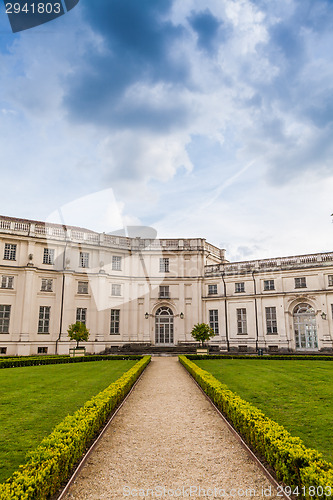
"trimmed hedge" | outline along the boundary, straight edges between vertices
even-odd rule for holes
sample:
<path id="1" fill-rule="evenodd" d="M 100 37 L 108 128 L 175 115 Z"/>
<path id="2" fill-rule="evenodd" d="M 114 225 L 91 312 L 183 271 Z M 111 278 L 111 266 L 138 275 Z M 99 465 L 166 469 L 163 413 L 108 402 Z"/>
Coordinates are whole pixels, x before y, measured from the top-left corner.
<path id="1" fill-rule="evenodd" d="M 44 500 L 55 494 L 60 488 L 62 483 L 67 480 L 74 466 L 80 459 L 98 432 L 105 423 L 112 412 L 128 393 L 134 383 L 150 361 L 150 356 L 145 356 L 115 382 L 88 401 L 72 415 L 68 416 L 59 424 L 55 428 L 51 434 L 44 439 L 36 449 L 28 453 L 26 463 L 4 483 L 0 484 L 0 500 L 14 499 L 25 500 Z"/>
<path id="2" fill-rule="evenodd" d="M 254 355 L 234 355 L 230 354 L 220 355 L 203 355 L 189 354 L 185 356 L 190 360 L 194 360 L 221 359 L 235 359 L 258 360 L 290 360 L 297 361 L 302 360 L 327 361 L 333 361 L 333 356 L 329 355 L 267 355 L 262 356 Z"/>
<path id="3" fill-rule="evenodd" d="M 53 364 L 74 363 L 95 361 L 116 360 L 138 360 L 142 359 L 142 355 L 90 355 L 88 356 L 76 357 L 62 356 L 46 357 L 40 356 L 24 358 L 15 359 L 13 358 L 4 360 L 0 359 L 0 368 L 9 368 L 27 366 L 32 366 Z"/>
<path id="4" fill-rule="evenodd" d="M 333 465 L 323 459 L 322 454 L 316 450 L 307 448 L 299 437 L 294 437 L 282 426 L 265 416 L 263 412 L 231 391 L 208 372 L 200 368 L 185 356 L 179 356 L 179 360 L 198 383 L 218 408 L 228 419 L 252 449 L 259 453 L 275 471 L 278 479 L 292 488 L 298 487 L 304 494 L 305 498 L 333 499 Z"/>

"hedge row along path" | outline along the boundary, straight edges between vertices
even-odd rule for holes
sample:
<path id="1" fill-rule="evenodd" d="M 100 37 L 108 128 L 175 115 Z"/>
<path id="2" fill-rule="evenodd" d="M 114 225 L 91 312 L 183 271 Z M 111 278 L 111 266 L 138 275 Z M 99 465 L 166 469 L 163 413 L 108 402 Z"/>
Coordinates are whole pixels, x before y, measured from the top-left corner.
<path id="1" fill-rule="evenodd" d="M 154 358 L 143 374 L 135 389 L 118 413 L 87 461 L 66 495 L 65 500 L 93 500 L 133 498 L 244 498 L 281 499 L 261 470 L 255 464 L 175 357 Z"/>

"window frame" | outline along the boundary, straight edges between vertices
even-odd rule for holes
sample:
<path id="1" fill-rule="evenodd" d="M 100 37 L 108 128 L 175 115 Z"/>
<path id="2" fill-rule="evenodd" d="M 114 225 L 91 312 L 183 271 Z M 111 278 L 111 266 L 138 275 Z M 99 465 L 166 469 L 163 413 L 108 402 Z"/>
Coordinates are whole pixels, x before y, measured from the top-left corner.
<path id="1" fill-rule="evenodd" d="M 39 308 L 38 325 L 38 329 L 37 333 L 40 334 L 49 334 L 50 332 L 50 324 L 51 306 L 40 306 Z"/>
<path id="2" fill-rule="evenodd" d="M 169 258 L 161 257 L 159 261 L 159 272 L 163 272 L 166 273 L 170 272 L 170 260 Z"/>
<path id="3" fill-rule="evenodd" d="M 332 286 L 333 288 L 333 275 L 328 275 L 328 286 L 330 287 Z"/>
<path id="4" fill-rule="evenodd" d="M 307 288 L 306 279 L 306 277 L 302 276 L 304 277 L 296 277 L 294 278 L 295 282 L 295 289 L 306 288 Z"/>
<path id="5" fill-rule="evenodd" d="M 245 282 L 236 282 L 235 285 L 235 293 L 245 293 Z"/>
<path id="6" fill-rule="evenodd" d="M 111 286 L 111 295 L 117 297 L 121 297 L 122 295 L 121 284 L 116 283 L 112 283 Z"/>
<path id="7" fill-rule="evenodd" d="M 160 285 L 159 288 L 159 298 L 162 299 L 169 299 L 170 297 L 170 286 L 168 285 Z"/>
<path id="8" fill-rule="evenodd" d="M 3 260 L 11 260 L 16 261 L 17 244 L 11 243 L 5 243 L 4 251 L 4 255 Z"/>
<path id="9" fill-rule="evenodd" d="M 111 309 L 110 320 L 110 335 L 120 335 L 120 309 Z"/>
<path id="10" fill-rule="evenodd" d="M 89 252 L 86 252 L 80 251 L 79 260 L 79 267 L 82 268 L 89 268 Z"/>
<path id="11" fill-rule="evenodd" d="M 14 277 L 15 276 L 9 275 L 2 275 L 1 278 L 1 289 L 13 289 Z M 12 286 L 9 286 L 10 285 Z"/>
<path id="12" fill-rule="evenodd" d="M 53 249 L 48 248 L 44 248 L 43 259 L 43 264 L 48 265 L 54 265 L 55 250 Z"/>
<path id="13" fill-rule="evenodd" d="M 78 281 L 78 283 L 77 294 L 86 295 L 89 293 L 89 282 L 87 281 Z M 84 291 L 85 290 L 87 291 Z"/>
<path id="14" fill-rule="evenodd" d="M 245 308 L 238 308 L 236 309 L 237 323 L 237 335 L 246 335 L 248 334 L 247 327 L 247 309 Z"/>
<path id="15" fill-rule="evenodd" d="M 77 307 L 76 310 L 76 322 L 80 322 L 86 325 L 87 317 L 87 308 L 79 307 Z"/>
<path id="16" fill-rule="evenodd" d="M 112 258 L 112 270 L 115 271 L 121 271 L 122 269 L 122 258 L 121 256 L 113 255 Z"/>
<path id="17" fill-rule="evenodd" d="M 214 332 L 215 336 L 218 336 L 219 334 L 219 324 L 218 309 L 210 309 L 209 312 L 209 323 L 210 329 L 211 327 Z"/>
<path id="18" fill-rule="evenodd" d="M 49 278 L 42 278 L 41 281 L 41 287 L 40 291 L 45 292 L 53 292 L 53 279 Z"/>
<path id="19" fill-rule="evenodd" d="M 0 334 L 9 334 L 10 319 L 11 313 L 11 305 L 7 304 L 0 304 Z"/>
<path id="20" fill-rule="evenodd" d="M 278 334 L 277 323 L 277 310 L 276 306 L 268 306 L 270 307 L 265 307 L 266 331 L 267 335 L 274 335 Z"/>
<path id="21" fill-rule="evenodd" d="M 264 280 L 264 291 L 270 291 L 275 290 L 275 280 L 273 279 L 267 279 L 269 280 Z"/>
<path id="22" fill-rule="evenodd" d="M 208 295 L 216 295 L 218 294 L 217 285 L 218 284 L 208 284 Z"/>

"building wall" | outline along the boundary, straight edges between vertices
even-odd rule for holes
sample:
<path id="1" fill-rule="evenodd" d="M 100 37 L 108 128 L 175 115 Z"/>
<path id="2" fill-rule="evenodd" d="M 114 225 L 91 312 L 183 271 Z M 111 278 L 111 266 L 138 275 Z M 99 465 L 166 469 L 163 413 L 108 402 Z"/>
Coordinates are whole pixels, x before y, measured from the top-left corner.
<path id="1" fill-rule="evenodd" d="M 39 348 L 47 348 L 48 353 L 67 353 L 70 345 L 67 335 L 67 327 L 76 321 L 77 308 L 86 309 L 86 324 L 91 334 L 86 346 L 88 353 L 101 352 L 107 347 L 138 343 L 155 344 L 155 314 L 160 307 L 169 307 L 173 315 L 173 344 L 194 342 L 190 334 L 195 323 L 211 321 L 212 313 L 217 322 L 218 333 L 210 342 L 222 350 L 241 351 L 254 351 L 260 348 L 283 351 L 296 350 L 293 313 L 297 304 L 308 303 L 314 310 L 318 341 L 318 350 L 333 350 L 333 316 L 333 254 L 322 254 L 228 264 L 223 251 L 209 244 L 204 239 L 150 240 L 130 239 L 95 233 L 87 230 L 1 217 L 0 222 L 0 276 L 13 276 L 13 288 L 0 288 L 0 306 L 11 306 L 8 333 L 0 333 L 0 352 L 10 355 L 36 354 Z M 40 307 L 51 307 L 48 333 L 38 333 Z M 276 308 L 276 332 L 267 331 L 266 308 Z M 119 334 L 110 332 L 111 310 L 120 310 Z M 16 245 L 15 259 L 5 258 L 5 244 Z M 53 264 L 43 263 L 44 248 L 55 252 Z M 246 313 L 246 331 L 239 331 L 239 310 Z M 89 254 L 88 267 L 81 267 L 80 253 Z M 52 280 L 51 290 L 42 290 L 42 280 Z M 160 269 L 161 259 L 168 259 L 168 268 L 165 272 Z M 161 297 L 161 287 L 168 287 L 169 297 Z M 79 286 L 88 283 L 87 293 L 80 293 Z M 266 289 L 268 280 L 274 283 L 273 289 Z M 120 258 L 120 265 L 118 269 L 114 258 Z"/>

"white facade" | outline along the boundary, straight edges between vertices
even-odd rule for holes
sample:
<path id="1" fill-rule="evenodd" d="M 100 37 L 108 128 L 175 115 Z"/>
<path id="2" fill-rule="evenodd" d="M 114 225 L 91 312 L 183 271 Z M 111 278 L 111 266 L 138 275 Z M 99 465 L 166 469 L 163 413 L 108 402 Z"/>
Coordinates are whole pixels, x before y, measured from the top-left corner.
<path id="1" fill-rule="evenodd" d="M 217 334 L 209 343 L 224 351 L 255 351 L 259 348 L 269 351 L 302 351 L 309 352 L 333 350 L 333 252 L 330 253 L 233 263 L 226 262 L 224 252 L 201 239 L 184 239 L 160 240 L 122 237 L 97 233 L 84 229 L 0 216 L 0 353 L 8 355 L 53 354 L 68 354 L 70 343 L 67 336 L 68 326 L 78 320 L 85 322 L 90 332 L 89 342 L 85 343 L 88 353 L 98 353 L 115 346 L 148 344 L 159 347 L 174 346 L 194 342 L 190 334 L 195 323 L 209 322 Z"/>

